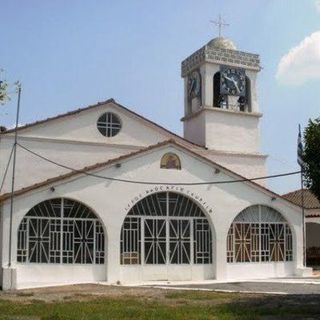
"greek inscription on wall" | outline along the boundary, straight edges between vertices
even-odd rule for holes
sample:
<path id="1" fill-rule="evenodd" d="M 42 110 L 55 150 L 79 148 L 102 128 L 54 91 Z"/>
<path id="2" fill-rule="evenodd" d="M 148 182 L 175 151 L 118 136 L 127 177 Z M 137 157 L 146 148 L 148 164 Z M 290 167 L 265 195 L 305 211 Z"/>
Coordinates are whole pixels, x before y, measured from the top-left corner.
<path id="1" fill-rule="evenodd" d="M 128 203 L 125 208 L 125 211 L 129 211 L 135 204 L 147 196 L 153 193 L 162 192 L 174 191 L 179 192 L 186 195 L 195 200 L 200 204 L 202 205 L 205 210 L 209 213 L 213 212 L 212 208 L 209 206 L 203 197 L 193 191 L 181 186 L 167 185 L 162 185 L 160 186 L 156 186 L 146 190 L 142 192 L 137 195 L 132 199 Z"/>

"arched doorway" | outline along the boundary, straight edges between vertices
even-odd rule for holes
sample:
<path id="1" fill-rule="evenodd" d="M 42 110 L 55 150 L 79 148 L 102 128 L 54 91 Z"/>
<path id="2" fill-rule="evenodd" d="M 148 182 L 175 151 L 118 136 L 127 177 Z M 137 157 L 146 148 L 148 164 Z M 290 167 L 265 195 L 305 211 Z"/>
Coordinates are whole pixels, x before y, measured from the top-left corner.
<path id="1" fill-rule="evenodd" d="M 213 270 L 212 261 L 213 252 L 211 227 L 206 216 L 200 207 L 192 200 L 184 195 L 172 192 L 160 192 L 148 196 L 137 203 L 128 213 L 123 223 L 121 231 L 120 258 L 120 262 L 122 266 L 138 267 L 140 275 L 140 280 L 189 280 L 195 278 L 209 278 L 213 277 Z"/>

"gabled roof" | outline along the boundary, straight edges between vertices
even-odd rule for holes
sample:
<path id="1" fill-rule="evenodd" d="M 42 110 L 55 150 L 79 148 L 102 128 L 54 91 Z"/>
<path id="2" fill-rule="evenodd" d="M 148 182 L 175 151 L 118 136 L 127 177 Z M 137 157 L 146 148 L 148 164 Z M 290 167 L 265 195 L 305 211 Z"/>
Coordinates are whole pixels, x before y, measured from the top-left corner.
<path id="1" fill-rule="evenodd" d="M 112 98 L 86 107 L 81 108 L 65 113 L 61 114 L 41 120 L 26 124 L 18 127 L 18 131 L 20 131 L 32 127 L 49 122 L 59 119 L 72 116 L 84 111 L 91 110 L 99 107 L 108 103 L 112 103 L 122 110 L 131 114 L 143 121 L 146 122 L 153 127 L 161 131 L 166 135 L 167 135 L 169 139 L 172 138 L 177 139 L 184 143 L 201 148 L 206 149 L 202 146 L 188 140 L 176 134 L 169 130 L 150 120 L 133 111 L 122 105 L 118 103 Z M 13 128 L 0 133 L 0 136 L 10 133 L 12 133 L 16 130 Z"/>
<path id="2" fill-rule="evenodd" d="M 307 189 L 303 189 L 304 203 L 305 210 L 306 209 L 320 209 L 320 202 L 317 198 L 311 191 Z M 299 189 L 292 192 L 283 195 L 284 198 L 294 203 L 299 206 L 301 206 L 302 200 L 302 191 L 303 190 Z"/>
<path id="3" fill-rule="evenodd" d="M 104 162 L 99 163 L 89 166 L 87 166 L 80 170 L 73 170 L 72 172 L 68 173 L 52 178 L 46 180 L 24 188 L 18 190 L 14 192 L 14 196 L 22 195 L 26 193 L 46 186 L 55 183 L 59 182 L 72 177 L 88 174 L 91 172 L 104 167 L 115 164 L 128 159 L 132 157 L 152 151 L 164 146 L 171 145 L 175 146 L 196 157 L 222 171 L 238 180 L 243 180 L 243 183 L 247 183 L 272 197 L 280 198 L 296 206 L 296 203 L 290 200 L 285 198 L 278 194 L 266 188 L 255 182 L 248 179 L 213 161 L 203 156 L 199 153 L 193 150 L 189 149 L 185 146 L 173 139 L 170 139 L 147 147 L 134 152 L 129 153 L 109 160 Z M 0 203 L 11 197 L 11 193 L 7 193 L 0 196 Z"/>

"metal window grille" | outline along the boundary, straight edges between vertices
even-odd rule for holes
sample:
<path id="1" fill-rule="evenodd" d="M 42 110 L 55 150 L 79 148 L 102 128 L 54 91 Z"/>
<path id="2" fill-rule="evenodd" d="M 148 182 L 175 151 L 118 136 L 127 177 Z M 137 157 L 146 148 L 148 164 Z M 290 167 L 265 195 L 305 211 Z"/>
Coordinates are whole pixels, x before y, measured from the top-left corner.
<path id="1" fill-rule="evenodd" d="M 285 225 L 281 224 L 270 224 L 270 241 L 271 261 L 285 261 L 285 234 L 284 236 L 285 230 Z"/>
<path id="2" fill-rule="evenodd" d="M 140 246 L 141 239 L 141 235 L 140 218 L 127 217 L 124 222 L 122 227 L 121 236 L 120 246 L 121 254 L 121 264 L 140 264 L 141 260 L 141 244 Z"/>
<path id="3" fill-rule="evenodd" d="M 258 262 L 259 260 L 260 251 L 260 247 L 259 224 L 252 224 L 250 225 L 251 233 L 251 261 L 254 262 Z"/>
<path id="4" fill-rule="evenodd" d="M 169 249 L 170 255 L 169 260 L 171 264 L 190 264 L 191 260 L 190 253 L 191 255 L 191 239 L 190 220 L 177 220 L 173 219 L 169 221 Z"/>
<path id="5" fill-rule="evenodd" d="M 263 222 L 260 226 L 260 240 L 261 244 L 260 253 L 261 261 L 263 262 L 267 262 L 269 261 L 270 253 L 270 240 L 269 225 L 264 223 Z"/>
<path id="6" fill-rule="evenodd" d="M 292 261 L 293 259 L 293 248 L 292 237 L 292 233 L 290 228 L 287 224 L 286 227 L 286 232 L 285 230 L 286 235 L 286 239 L 285 243 L 286 247 L 286 261 Z"/>
<path id="7" fill-rule="evenodd" d="M 200 208 L 190 199 L 180 194 L 169 192 L 160 192 L 148 196 L 140 201 L 130 210 L 125 219 L 121 230 L 120 249 L 120 264 L 189 264 L 193 263 L 198 264 L 205 264 L 212 263 L 212 237 L 210 225 L 206 217 Z"/>
<path id="8" fill-rule="evenodd" d="M 78 264 L 103 264 L 105 255 L 104 234 L 102 225 L 91 210 L 85 206 L 73 200 L 63 199 L 59 198 L 45 201 L 37 205 L 28 212 L 22 221 L 18 230 L 17 261 L 23 263 L 55 263 Z"/>
<path id="9" fill-rule="evenodd" d="M 234 260 L 234 225 L 232 225 L 229 229 L 227 237 L 227 262 L 233 262 Z"/>
<path id="10" fill-rule="evenodd" d="M 99 223 L 95 222 L 95 263 L 98 264 L 103 264 L 104 262 L 104 253 L 105 255 L 104 242 L 105 242 L 104 235 L 103 227 L 102 227 L 101 223 Z"/>
<path id="11" fill-rule="evenodd" d="M 60 248 L 61 242 L 61 221 L 58 219 L 54 219 L 49 222 L 50 230 L 49 242 L 50 248 L 49 255 L 50 259 L 50 263 L 58 263 L 60 262 L 60 258 L 61 246 Z"/>
<path id="12" fill-rule="evenodd" d="M 29 233 L 28 237 L 29 247 L 29 262 L 49 263 L 49 255 L 50 235 L 49 231 L 50 221 L 49 219 L 38 219 L 31 218 L 29 221 Z"/>
<path id="13" fill-rule="evenodd" d="M 18 237 L 17 248 L 18 246 L 17 253 L 17 260 L 20 262 L 26 262 L 28 250 L 28 236 L 27 238 L 28 232 L 28 220 L 24 218 L 21 223 L 18 232 Z"/>
<path id="14" fill-rule="evenodd" d="M 250 224 L 236 224 L 234 225 L 235 231 L 235 245 L 234 243 L 235 251 L 235 260 L 238 261 L 245 262 L 249 262 L 250 260 L 251 254 L 250 256 L 251 250 L 251 228 Z"/>
<path id="15" fill-rule="evenodd" d="M 144 242 L 145 264 L 166 264 L 166 221 L 162 219 L 144 219 Z"/>
<path id="16" fill-rule="evenodd" d="M 97 127 L 100 133 L 105 136 L 108 137 L 112 137 L 118 134 L 121 128 L 121 122 L 118 116 L 113 113 L 109 112 L 102 114 L 99 118 L 97 122 Z"/>
<path id="17" fill-rule="evenodd" d="M 194 263 L 199 264 L 205 264 L 212 263 L 212 242 L 211 231 L 210 226 L 207 220 L 208 219 L 195 219 L 193 224 L 194 226 Z"/>
<path id="18" fill-rule="evenodd" d="M 292 240 L 292 234 L 289 226 L 283 217 L 274 209 L 264 206 L 256 205 L 243 210 L 235 219 L 229 229 L 227 237 L 227 262 L 262 262 L 289 261 L 293 261 Z"/>

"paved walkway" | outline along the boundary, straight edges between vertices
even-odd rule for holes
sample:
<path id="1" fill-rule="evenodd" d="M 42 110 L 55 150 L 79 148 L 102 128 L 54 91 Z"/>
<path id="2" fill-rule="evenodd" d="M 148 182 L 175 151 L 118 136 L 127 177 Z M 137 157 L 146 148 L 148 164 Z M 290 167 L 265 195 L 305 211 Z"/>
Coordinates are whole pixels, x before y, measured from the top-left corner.
<path id="1" fill-rule="evenodd" d="M 173 283 L 162 283 L 154 284 L 149 283 L 145 286 L 159 288 L 175 289 L 198 290 L 212 291 L 229 292 L 256 293 L 283 294 L 294 294 L 298 295 L 307 294 L 320 294 L 320 278 L 284 278 L 282 279 L 256 280 L 257 281 L 213 282 L 215 281 L 197 283 L 186 283 L 180 284 L 172 282 Z"/>

